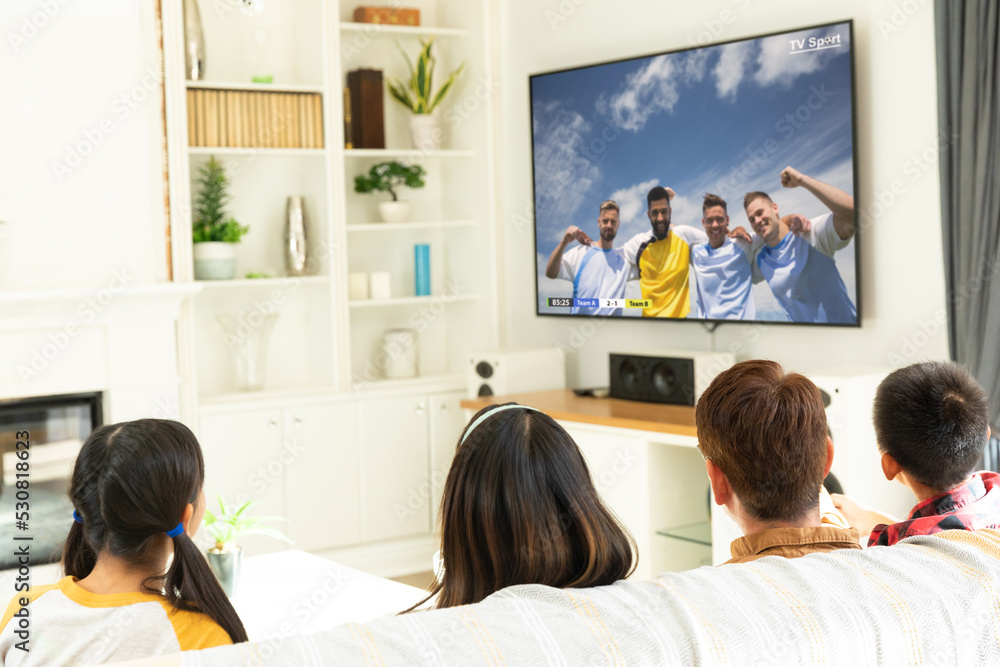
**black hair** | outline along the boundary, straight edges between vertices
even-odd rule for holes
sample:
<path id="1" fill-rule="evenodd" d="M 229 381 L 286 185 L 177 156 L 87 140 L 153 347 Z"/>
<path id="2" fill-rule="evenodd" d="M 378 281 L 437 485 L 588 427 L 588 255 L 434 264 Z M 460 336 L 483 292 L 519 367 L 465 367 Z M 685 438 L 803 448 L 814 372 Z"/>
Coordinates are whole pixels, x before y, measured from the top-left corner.
<path id="1" fill-rule="evenodd" d="M 647 210 L 649 209 L 654 201 L 663 200 L 667 200 L 669 208 L 670 204 L 670 199 L 667 190 L 661 186 L 655 186 L 647 193 Z"/>
<path id="2" fill-rule="evenodd" d="M 508 409 L 500 410 L 470 431 L 470 426 L 483 415 L 502 406 L 493 405 L 478 412 L 463 431 L 445 485 L 440 512 L 442 526 L 441 549 L 444 571 L 441 579 L 430 588 L 428 599 L 437 595 L 437 609 L 474 603 L 510 585 L 539 584 L 561 588 L 579 588 L 608 585 L 628 576 L 636 567 L 635 540 L 599 497 L 583 455 L 569 434 L 552 417 L 510 402 Z"/>
<path id="3" fill-rule="evenodd" d="M 74 467 L 69 494 L 82 523 L 74 521 L 63 549 L 62 566 L 67 575 L 83 578 L 91 573 L 101 552 L 120 558 L 136 566 L 150 566 L 157 557 L 157 537 L 178 525 L 187 504 L 196 502 L 204 481 L 204 461 L 199 443 L 190 429 L 175 420 L 141 419 L 134 421 L 102 426 L 92 432 L 82 447 Z M 186 533 L 173 537 L 174 556 L 166 575 L 151 577 L 143 582 L 143 588 L 152 593 L 163 593 L 175 609 L 203 612 L 221 626 L 235 643 L 247 641 L 247 634 L 239 617 L 201 552 Z"/>
<path id="4" fill-rule="evenodd" d="M 873 410 L 873 417 L 879 450 L 892 456 L 902 469 L 916 481 L 940 493 L 948 491 L 960 484 L 974 471 L 982 456 L 987 439 L 989 399 L 985 391 L 966 369 L 954 362 L 922 362 L 897 370 L 886 377 L 877 389 Z"/>

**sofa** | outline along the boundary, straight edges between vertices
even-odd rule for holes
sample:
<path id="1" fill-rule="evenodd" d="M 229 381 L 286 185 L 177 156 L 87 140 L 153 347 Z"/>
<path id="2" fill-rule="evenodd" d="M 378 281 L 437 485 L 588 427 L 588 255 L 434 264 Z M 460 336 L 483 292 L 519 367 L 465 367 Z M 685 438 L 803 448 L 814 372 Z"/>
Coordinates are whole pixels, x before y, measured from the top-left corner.
<path id="1" fill-rule="evenodd" d="M 1000 665 L 1000 530 L 956 531 L 909 538 L 894 546 L 816 554 L 792 560 L 770 557 L 746 564 L 705 567 L 681 573 L 666 573 L 646 582 L 621 582 L 600 588 L 560 590 L 536 585 L 510 587 L 474 605 L 385 618 L 363 624 L 345 624 L 320 633 L 185 653 L 131 664 L 200 666 L 415 665 L 564 665 L 568 666 L 631 665 Z"/>

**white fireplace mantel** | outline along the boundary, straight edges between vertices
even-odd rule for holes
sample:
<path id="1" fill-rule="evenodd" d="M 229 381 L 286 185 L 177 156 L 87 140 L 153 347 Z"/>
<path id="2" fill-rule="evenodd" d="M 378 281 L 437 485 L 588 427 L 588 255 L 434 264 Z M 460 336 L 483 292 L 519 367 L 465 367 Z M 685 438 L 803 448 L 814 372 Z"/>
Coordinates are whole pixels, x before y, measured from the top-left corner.
<path id="1" fill-rule="evenodd" d="M 105 421 L 110 422 L 143 417 L 179 418 L 178 323 L 184 301 L 202 289 L 198 283 L 129 284 L 129 275 L 114 276 L 104 287 L 12 291 L 0 292 L 0 399 L 99 391 L 104 392 Z"/>

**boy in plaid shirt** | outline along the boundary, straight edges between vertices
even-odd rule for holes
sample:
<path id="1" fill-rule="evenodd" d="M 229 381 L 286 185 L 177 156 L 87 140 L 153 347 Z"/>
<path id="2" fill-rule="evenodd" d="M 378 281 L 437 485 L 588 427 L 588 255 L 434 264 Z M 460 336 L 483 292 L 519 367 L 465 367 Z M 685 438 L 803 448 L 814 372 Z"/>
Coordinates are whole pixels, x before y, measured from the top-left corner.
<path id="1" fill-rule="evenodd" d="M 982 387 L 963 367 L 951 362 L 924 362 L 900 369 L 887 376 L 876 392 L 873 416 L 879 450 L 882 454 L 882 469 L 887 479 L 899 481 L 910 489 L 919 501 L 906 520 L 897 520 L 866 507 L 845 496 L 833 494 L 834 503 L 863 534 L 869 530 L 868 546 L 888 546 L 913 535 L 926 535 L 950 529 L 974 530 L 1000 527 L 1000 473 L 986 471 L 974 472 L 991 433 L 988 423 L 989 399 Z"/>

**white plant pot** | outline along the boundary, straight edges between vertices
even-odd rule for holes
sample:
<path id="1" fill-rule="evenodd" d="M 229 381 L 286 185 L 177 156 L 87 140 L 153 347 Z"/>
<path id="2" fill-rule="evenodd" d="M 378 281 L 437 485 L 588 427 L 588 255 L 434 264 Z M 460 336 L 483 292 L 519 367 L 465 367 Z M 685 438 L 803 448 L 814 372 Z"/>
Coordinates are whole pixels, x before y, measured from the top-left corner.
<path id="1" fill-rule="evenodd" d="M 380 202 L 378 205 L 380 216 L 383 222 L 392 223 L 404 222 L 409 218 L 410 210 L 410 203 L 407 201 L 390 201 L 388 202 Z"/>
<path id="2" fill-rule="evenodd" d="M 194 244 L 193 248 L 195 280 L 230 280 L 234 278 L 236 271 L 236 244 L 223 242 L 203 242 Z"/>
<path id="3" fill-rule="evenodd" d="M 437 114 L 411 114 L 410 119 L 411 136 L 414 148 L 424 151 L 430 151 L 440 149 L 444 142 L 444 131 L 441 125 L 440 119 Z"/>

